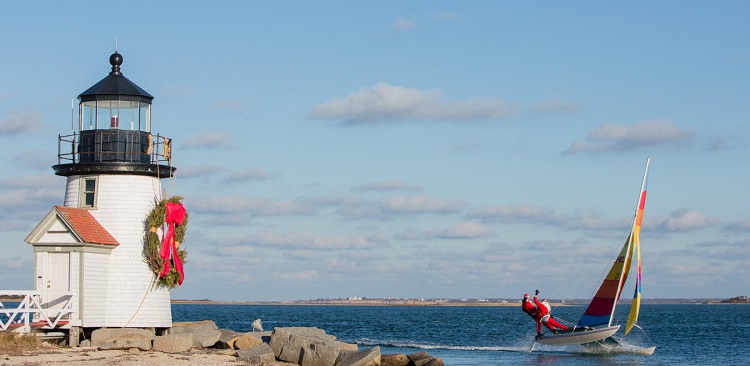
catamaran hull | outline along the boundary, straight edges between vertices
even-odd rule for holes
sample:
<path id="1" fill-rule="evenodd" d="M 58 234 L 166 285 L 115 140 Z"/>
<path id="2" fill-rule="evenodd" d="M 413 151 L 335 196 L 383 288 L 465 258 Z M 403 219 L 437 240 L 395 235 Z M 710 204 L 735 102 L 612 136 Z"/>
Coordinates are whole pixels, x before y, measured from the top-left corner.
<path id="1" fill-rule="evenodd" d="M 539 337 L 536 341 L 537 343 L 547 345 L 569 345 L 582 344 L 599 341 L 607 338 L 615 334 L 620 327 L 620 325 L 616 325 L 611 327 L 573 332 Z"/>

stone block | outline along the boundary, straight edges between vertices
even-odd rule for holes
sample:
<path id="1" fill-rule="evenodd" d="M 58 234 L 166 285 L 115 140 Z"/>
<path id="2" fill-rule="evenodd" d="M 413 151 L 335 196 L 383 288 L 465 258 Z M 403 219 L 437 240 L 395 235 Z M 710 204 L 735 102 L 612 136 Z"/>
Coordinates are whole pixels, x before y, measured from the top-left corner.
<path id="1" fill-rule="evenodd" d="M 269 343 L 272 332 L 273 331 L 266 331 L 262 332 L 252 332 L 242 333 L 244 334 L 255 338 L 259 340 L 264 343 Z"/>
<path id="2" fill-rule="evenodd" d="M 381 354 L 379 346 L 376 346 L 371 348 L 360 351 L 342 351 L 339 356 L 334 366 L 381 366 Z"/>
<path id="3" fill-rule="evenodd" d="M 409 365 L 410 361 L 408 357 L 404 354 L 388 354 L 381 356 L 381 366 L 405 366 Z"/>
<path id="4" fill-rule="evenodd" d="M 429 357 L 416 360 L 415 362 L 414 360 L 414 366 L 426 366 L 430 364 L 435 360 L 434 357 L 430 356 Z"/>
<path id="5" fill-rule="evenodd" d="M 234 349 L 239 349 L 252 348 L 264 343 L 257 338 L 244 334 L 242 334 L 232 339 L 227 343 Z"/>
<path id="6" fill-rule="evenodd" d="M 97 347 L 102 350 L 128 350 L 132 348 L 137 348 L 146 351 L 151 350 L 151 340 L 148 336 L 140 334 L 131 333 L 112 337 Z"/>
<path id="7" fill-rule="evenodd" d="M 91 335 L 91 346 L 98 347 L 116 337 L 121 337 L 127 335 L 138 335 L 149 340 L 150 341 L 154 339 L 155 335 L 154 331 L 145 329 L 135 328 L 100 328 L 94 330 Z"/>
<path id="8" fill-rule="evenodd" d="M 224 329 L 220 329 L 220 337 L 218 342 L 213 346 L 220 349 L 233 349 L 232 345 L 228 344 L 231 340 L 241 335 L 241 333 L 231 330 Z"/>
<path id="9" fill-rule="evenodd" d="M 255 347 L 241 349 L 237 350 L 237 362 L 246 362 L 255 364 L 260 363 L 272 363 L 276 361 L 273 351 L 269 345 L 265 343 L 263 343 Z"/>
<path id="10" fill-rule="evenodd" d="M 153 348 L 156 351 L 167 353 L 177 353 L 189 351 L 193 345 L 193 333 L 186 333 L 182 334 L 172 334 L 154 337 Z"/>
<path id="11" fill-rule="evenodd" d="M 422 352 L 418 352 L 410 354 L 407 355 L 408 359 L 413 363 L 416 364 L 418 361 L 427 359 L 429 360 L 433 358 L 427 354 L 429 353 L 422 351 Z"/>
<path id="12" fill-rule="evenodd" d="M 318 341 L 312 341 L 302 348 L 300 366 L 334 366 L 338 358 L 340 351 L 333 343 L 329 343 Z"/>
<path id="13" fill-rule="evenodd" d="M 220 339 L 221 333 L 215 323 L 209 320 L 193 322 L 181 322 L 173 323 L 173 326 L 170 331 L 170 334 L 176 334 L 193 333 L 193 346 L 196 347 L 204 347 L 202 348 L 210 347 L 217 343 Z"/>
<path id="14" fill-rule="evenodd" d="M 439 357 L 435 357 L 435 358 L 424 364 L 423 366 L 445 366 L 443 362 Z"/>
<path id="15" fill-rule="evenodd" d="M 356 344 L 347 343 L 339 341 L 334 342 L 341 351 L 359 351 L 358 345 Z"/>
<path id="16" fill-rule="evenodd" d="M 302 366 L 333 366 L 339 354 L 339 349 L 335 343 L 335 337 L 326 334 L 324 330 L 317 328 L 293 327 L 286 328 L 275 328 L 271 336 L 269 344 L 273 350 L 277 359 L 288 362 L 296 363 Z"/>

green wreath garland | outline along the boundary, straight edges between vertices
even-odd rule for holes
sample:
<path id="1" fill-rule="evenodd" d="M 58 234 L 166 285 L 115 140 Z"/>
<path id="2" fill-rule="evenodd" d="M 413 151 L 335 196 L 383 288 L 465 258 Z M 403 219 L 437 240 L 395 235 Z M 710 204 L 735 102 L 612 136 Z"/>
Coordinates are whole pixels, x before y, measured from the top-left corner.
<path id="1" fill-rule="evenodd" d="M 163 286 L 171 290 L 178 285 L 179 274 L 172 265 L 168 274 L 163 277 L 159 277 L 164 264 L 164 260 L 160 258 L 159 253 L 162 244 L 157 232 L 164 224 L 166 212 L 166 202 L 177 203 L 181 203 L 183 197 L 179 196 L 173 196 L 170 198 L 159 202 L 147 217 L 147 222 L 149 229 L 146 235 L 146 242 L 144 250 L 145 259 L 150 269 L 155 273 L 158 278 L 157 285 Z M 187 250 L 178 248 L 184 239 L 188 220 L 187 213 L 181 225 L 175 225 L 174 234 L 179 256 L 183 264 L 187 263 Z"/>

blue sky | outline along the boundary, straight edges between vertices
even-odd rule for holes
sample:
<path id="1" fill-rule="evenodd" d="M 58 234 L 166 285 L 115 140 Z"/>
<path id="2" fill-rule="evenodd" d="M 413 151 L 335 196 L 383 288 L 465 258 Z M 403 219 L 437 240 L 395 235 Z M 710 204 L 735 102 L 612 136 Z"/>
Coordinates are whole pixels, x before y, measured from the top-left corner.
<path id="1" fill-rule="evenodd" d="M 65 179 L 54 175 L 58 134 L 70 133 L 70 100 L 107 75 L 117 38 L 123 74 L 154 96 L 152 131 L 174 138 L 175 179 L 163 182 L 170 195 L 182 195 L 191 216 L 185 243 L 189 253 L 185 282 L 173 298 L 244 300 L 287 300 L 363 296 L 367 297 L 514 298 L 538 288 L 551 297 L 590 297 L 627 232 L 637 200 L 646 157 L 653 158 L 642 234 L 645 298 L 747 296 L 750 279 L 750 208 L 748 160 L 750 105 L 750 5 L 745 2 L 533 2 L 251 2 L 75 2 L 5 2 L 0 19 L 0 140 L 4 153 L 0 161 L 0 273 L 4 289 L 31 289 L 33 254 L 23 239 L 55 204 L 63 203 Z"/>

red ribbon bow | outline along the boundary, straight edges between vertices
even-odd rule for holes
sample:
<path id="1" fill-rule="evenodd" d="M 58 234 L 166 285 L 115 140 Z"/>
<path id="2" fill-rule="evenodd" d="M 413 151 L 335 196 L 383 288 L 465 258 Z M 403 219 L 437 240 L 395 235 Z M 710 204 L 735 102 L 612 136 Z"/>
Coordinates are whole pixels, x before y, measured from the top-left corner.
<path id="1" fill-rule="evenodd" d="M 166 276 L 170 270 L 170 252 L 174 263 L 175 270 L 179 273 L 180 277 L 177 284 L 182 284 L 184 279 L 184 274 L 181 260 L 178 254 L 177 246 L 175 244 L 174 229 L 175 225 L 181 225 L 185 218 L 187 213 L 182 204 L 168 202 L 165 204 L 166 210 L 165 222 L 167 225 L 167 230 L 163 238 L 162 247 L 159 254 L 164 262 L 164 266 L 160 274 L 160 278 Z"/>

